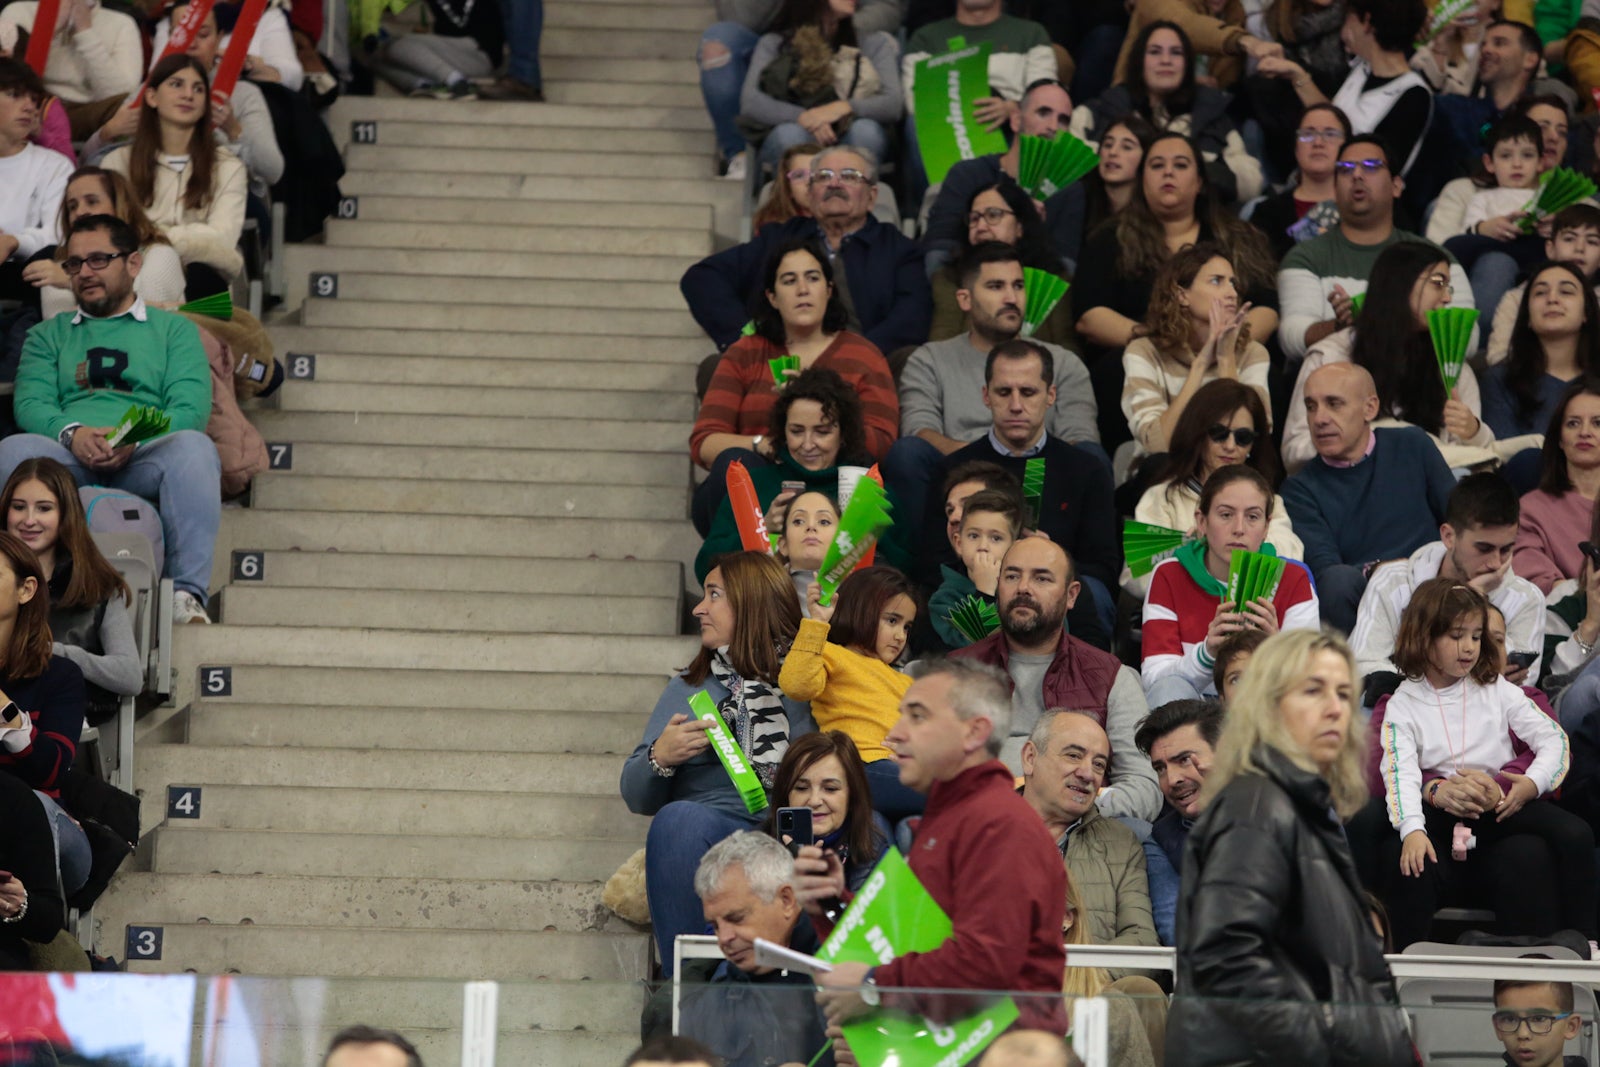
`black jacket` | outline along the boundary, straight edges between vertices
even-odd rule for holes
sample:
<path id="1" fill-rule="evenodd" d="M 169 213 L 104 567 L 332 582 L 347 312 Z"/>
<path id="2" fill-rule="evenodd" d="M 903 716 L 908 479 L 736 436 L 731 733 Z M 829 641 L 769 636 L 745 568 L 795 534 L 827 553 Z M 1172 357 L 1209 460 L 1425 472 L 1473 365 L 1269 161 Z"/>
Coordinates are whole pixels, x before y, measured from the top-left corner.
<path id="1" fill-rule="evenodd" d="M 1341 826 L 1331 807 L 1328 783 L 1265 746 L 1253 758 L 1263 773 L 1239 775 L 1212 801 L 1192 828 L 1184 857 L 1177 918 L 1177 978 L 1167 1033 L 1167 1067 L 1251 1064 L 1314 1067 L 1407 1067 L 1417 1062 Z"/>

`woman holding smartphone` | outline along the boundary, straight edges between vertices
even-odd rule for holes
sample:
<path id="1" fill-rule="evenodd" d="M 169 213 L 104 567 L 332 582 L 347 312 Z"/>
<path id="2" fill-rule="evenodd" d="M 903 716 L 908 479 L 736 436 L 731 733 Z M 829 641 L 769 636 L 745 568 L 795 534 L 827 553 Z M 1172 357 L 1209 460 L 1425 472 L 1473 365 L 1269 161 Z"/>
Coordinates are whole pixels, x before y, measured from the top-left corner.
<path id="1" fill-rule="evenodd" d="M 837 855 L 843 867 L 848 888 L 853 892 L 862 885 L 889 843 L 874 821 L 869 783 L 854 741 L 840 730 L 811 733 L 794 741 L 779 766 L 773 790 L 774 804 L 766 829 L 795 851 L 799 846 L 814 845 Z M 809 826 L 810 833 L 795 835 L 783 832 L 791 818 L 794 826 Z"/>

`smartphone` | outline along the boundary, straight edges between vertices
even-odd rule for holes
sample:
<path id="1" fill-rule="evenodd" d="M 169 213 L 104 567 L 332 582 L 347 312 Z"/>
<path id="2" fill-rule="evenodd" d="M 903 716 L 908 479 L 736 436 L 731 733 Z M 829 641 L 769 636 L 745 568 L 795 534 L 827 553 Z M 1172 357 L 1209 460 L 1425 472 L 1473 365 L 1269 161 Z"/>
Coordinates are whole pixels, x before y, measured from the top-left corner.
<path id="1" fill-rule="evenodd" d="M 807 487 L 805 481 L 793 480 L 786 480 L 781 483 L 781 491 L 789 493 L 799 494 L 805 491 Z"/>
<path id="2" fill-rule="evenodd" d="M 780 840 L 787 837 L 789 850 L 797 855 L 799 848 L 814 844 L 813 821 L 813 811 L 808 807 L 785 807 L 777 809 L 776 818 L 777 832 Z"/>
<path id="3" fill-rule="evenodd" d="M 1508 668 L 1524 669 L 1530 667 L 1538 656 L 1538 653 L 1529 651 L 1508 651 L 1506 657 Z"/>
<path id="4" fill-rule="evenodd" d="M 1586 556 L 1595 567 L 1600 567 L 1600 548 L 1598 548 L 1591 542 L 1585 541 L 1580 543 L 1579 547 L 1581 552 Z"/>

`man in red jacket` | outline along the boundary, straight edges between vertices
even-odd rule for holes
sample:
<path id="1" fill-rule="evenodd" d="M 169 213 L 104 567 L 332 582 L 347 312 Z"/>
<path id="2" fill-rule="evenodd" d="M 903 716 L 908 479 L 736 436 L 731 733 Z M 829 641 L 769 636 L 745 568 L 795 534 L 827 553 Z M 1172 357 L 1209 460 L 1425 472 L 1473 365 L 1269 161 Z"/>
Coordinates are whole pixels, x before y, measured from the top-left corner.
<path id="1" fill-rule="evenodd" d="M 1032 995 L 1018 998 L 1019 1026 L 1065 1034 L 1067 1022 L 1060 993 L 1065 964 L 1062 930 L 1067 882 L 1060 854 L 1038 815 L 1015 791 L 1012 774 L 996 757 L 1008 731 L 1011 708 L 1008 679 L 999 670 L 973 661 L 937 660 L 923 666 L 900 704 L 900 716 L 885 742 L 895 754 L 901 782 L 929 797 L 908 858 L 909 867 L 954 924 L 952 936 L 937 950 L 903 955 L 877 967 L 847 962 L 816 978 L 820 1000 L 832 1026 L 866 1011 L 880 999 L 875 987 L 999 991 Z M 836 859 L 816 849 L 802 849 L 795 865 L 800 896 L 827 934 L 817 901 L 843 896 L 843 876 Z M 892 1006 L 941 1022 L 976 1010 L 972 998 L 908 994 L 883 998 Z"/>

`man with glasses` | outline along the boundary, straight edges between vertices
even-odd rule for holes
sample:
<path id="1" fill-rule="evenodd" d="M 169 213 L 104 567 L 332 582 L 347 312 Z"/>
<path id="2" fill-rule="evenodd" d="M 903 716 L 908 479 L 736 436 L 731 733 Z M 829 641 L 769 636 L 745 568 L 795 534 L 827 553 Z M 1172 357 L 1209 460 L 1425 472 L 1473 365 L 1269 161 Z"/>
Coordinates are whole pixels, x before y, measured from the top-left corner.
<path id="1" fill-rule="evenodd" d="M 1574 1011 L 1574 993 L 1571 983 L 1498 980 L 1494 984 L 1495 1011 L 1492 1017 L 1496 1035 L 1506 1048 L 1506 1063 L 1518 1067 L 1584 1067 L 1582 1056 L 1565 1056 L 1566 1043 L 1577 1038 L 1582 1030 L 1583 1018 Z"/>
<path id="2" fill-rule="evenodd" d="M 1354 325 L 1351 298 L 1364 292 L 1374 263 L 1384 249 L 1400 241 L 1425 242 L 1425 238 L 1394 227 L 1394 204 L 1404 190 L 1404 181 L 1390 166 L 1390 152 L 1383 141 L 1372 135 L 1360 135 L 1345 141 L 1334 168 L 1334 193 L 1340 217 L 1338 226 L 1321 236 L 1298 244 L 1282 260 L 1278 276 L 1280 313 L 1279 340 L 1287 359 L 1294 364 L 1303 359 L 1309 348 L 1336 331 Z M 1451 262 L 1452 307 L 1474 307 L 1469 279 L 1455 259 L 1440 248 L 1440 259 Z M 1477 351 L 1476 332 L 1469 351 Z"/>
<path id="3" fill-rule="evenodd" d="M 877 163 L 861 148 L 842 146 L 824 150 L 811 161 L 810 198 L 813 215 L 766 226 L 748 242 L 714 254 L 691 266 L 679 283 L 692 315 L 721 351 L 738 339 L 749 317 L 750 301 L 757 296 L 763 268 L 770 251 L 795 238 L 820 238 L 829 254 L 838 286 L 849 314 L 848 328 L 863 335 L 886 354 L 900 347 L 919 344 L 926 338 L 933 305 L 919 247 L 896 228 L 870 215 L 876 200 Z"/>
<path id="4" fill-rule="evenodd" d="M 129 224 L 111 215 L 90 215 L 72 224 L 64 265 L 79 305 L 77 314 L 56 316 L 29 331 L 16 378 L 14 413 L 23 432 L 0 441 L 0 479 L 26 459 L 46 456 L 65 465 L 80 485 L 105 485 L 149 499 L 160 510 L 166 546 L 166 573 L 175 584 L 175 622 L 210 622 L 204 610 L 215 542 L 220 523 L 220 459 L 206 431 L 212 396 L 210 368 L 196 325 L 176 313 L 148 307 L 133 291 L 141 260 L 137 237 Z M 152 406 L 171 419 L 170 432 L 137 445 L 117 445 L 111 440 L 127 409 Z"/>
<path id="5" fill-rule="evenodd" d="M 965 213 L 978 191 L 994 185 L 1004 175 L 1015 180 L 1019 174 L 1021 135 L 1049 138 L 1068 128 L 1072 112 L 1072 99 L 1060 82 L 1050 78 L 1031 83 L 1024 92 L 1018 110 L 1007 120 L 1014 139 L 1006 152 L 964 160 L 951 167 L 941 184 L 933 185 L 924 199 L 925 219 L 923 243 L 927 251 L 926 266 L 930 277 L 956 254 L 966 242 L 968 223 Z M 1045 201 L 1045 220 L 1050 233 L 1057 234 L 1065 219 L 1067 205 L 1074 200 L 1081 201 L 1082 191 L 1068 196 L 1078 186 L 1076 182 Z"/>

